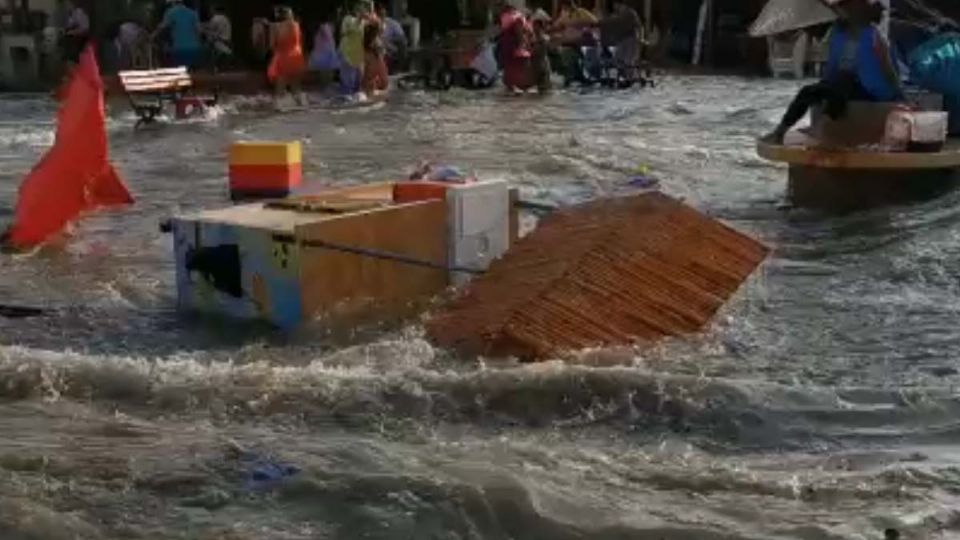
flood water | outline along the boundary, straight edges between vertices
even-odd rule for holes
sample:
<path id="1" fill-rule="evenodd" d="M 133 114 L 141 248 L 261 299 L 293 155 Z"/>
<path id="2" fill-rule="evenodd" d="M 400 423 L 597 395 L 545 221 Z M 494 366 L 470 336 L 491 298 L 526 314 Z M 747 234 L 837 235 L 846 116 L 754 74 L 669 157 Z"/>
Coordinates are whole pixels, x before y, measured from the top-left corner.
<path id="1" fill-rule="evenodd" d="M 65 245 L 28 256 L 0 255 L 0 302 L 52 308 L 44 319 L 0 320 L 0 540 L 187 539 L 275 540 L 326 539 L 880 539 L 889 527 L 912 539 L 960 537 L 960 280 L 960 194 L 950 194 L 929 202 L 844 216 L 825 216 L 784 208 L 785 170 L 754 157 L 753 137 L 772 128 L 797 83 L 725 78 L 670 77 L 654 90 L 607 93 L 558 92 L 546 98 L 510 99 L 497 92 L 399 93 L 383 108 L 276 115 L 231 110 L 214 122 L 155 127 L 135 133 L 123 102 L 111 104 L 110 131 L 113 158 L 139 202 L 132 208 L 83 220 Z M 647 165 L 666 191 L 770 244 L 776 251 L 703 335 L 635 351 L 613 350 L 586 354 L 579 365 L 552 363 L 524 366 L 453 357 L 427 343 L 418 324 L 333 338 L 316 329 L 290 337 L 224 322 L 199 321 L 176 313 L 170 239 L 157 230 L 160 220 L 182 211 L 224 206 L 227 144 L 234 139 L 303 139 L 307 178 L 336 185 L 393 178 L 422 158 L 457 164 L 486 178 L 506 178 L 534 201 L 568 203 L 618 193 L 637 166 Z M 9 219 L 18 183 L 53 139 L 53 106 L 45 96 L 0 97 L 0 222 Z M 250 484 L 251 454 L 293 465 L 300 473 L 276 485 Z"/>

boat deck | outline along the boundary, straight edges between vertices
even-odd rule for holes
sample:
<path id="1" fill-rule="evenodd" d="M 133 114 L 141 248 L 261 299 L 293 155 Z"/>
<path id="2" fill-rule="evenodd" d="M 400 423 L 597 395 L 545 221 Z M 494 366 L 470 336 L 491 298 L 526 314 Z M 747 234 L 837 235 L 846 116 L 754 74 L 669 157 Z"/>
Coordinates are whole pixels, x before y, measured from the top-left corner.
<path id="1" fill-rule="evenodd" d="M 757 151 L 759 156 L 767 160 L 786 163 L 792 166 L 803 166 L 834 169 L 885 170 L 944 169 L 960 168 L 960 138 L 949 139 L 944 148 L 938 152 L 892 152 L 872 151 L 868 149 L 845 148 L 841 149 L 817 146 L 815 140 L 792 132 L 784 144 L 776 144 L 760 139 L 757 143 Z"/>

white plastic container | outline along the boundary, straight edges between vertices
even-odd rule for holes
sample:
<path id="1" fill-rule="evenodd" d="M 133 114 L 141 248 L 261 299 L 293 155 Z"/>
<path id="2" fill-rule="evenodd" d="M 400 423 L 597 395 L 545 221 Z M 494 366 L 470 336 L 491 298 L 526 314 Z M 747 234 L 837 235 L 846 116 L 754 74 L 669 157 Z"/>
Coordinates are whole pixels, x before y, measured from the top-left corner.
<path id="1" fill-rule="evenodd" d="M 927 151 L 933 152 L 938 151 L 942 148 L 947 138 L 948 126 L 948 114 L 943 111 L 919 111 L 895 110 L 888 115 L 884 142 L 891 151 L 914 151 L 918 152 Z"/>
<path id="2" fill-rule="evenodd" d="M 493 261 L 506 253 L 510 242 L 510 201 L 508 184 L 503 181 L 484 181 L 449 187 L 447 194 L 447 201 L 450 209 L 448 226 L 450 247 L 448 262 L 454 266 L 485 270 Z M 469 280 L 470 276 L 461 272 L 452 272 L 450 281 L 456 286 L 462 286 Z"/>

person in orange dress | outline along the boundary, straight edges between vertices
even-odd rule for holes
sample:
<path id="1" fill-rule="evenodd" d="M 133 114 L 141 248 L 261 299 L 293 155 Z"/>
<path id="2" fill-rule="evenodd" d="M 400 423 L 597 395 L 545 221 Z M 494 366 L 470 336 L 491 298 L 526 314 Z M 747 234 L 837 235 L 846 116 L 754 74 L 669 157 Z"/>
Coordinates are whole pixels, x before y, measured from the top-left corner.
<path id="1" fill-rule="evenodd" d="M 364 28 L 364 68 L 362 88 L 367 97 L 386 91 L 389 85 L 389 76 L 383 40 L 384 25 L 374 10 L 372 3 L 367 3 L 363 12 Z"/>
<path id="2" fill-rule="evenodd" d="M 275 9 L 277 21 L 272 25 L 271 40 L 273 55 L 268 70 L 268 76 L 275 89 L 275 98 L 278 99 L 283 92 L 289 90 L 300 105 L 305 105 L 305 100 L 301 90 L 301 80 L 306 67 L 306 63 L 302 46 L 302 36 L 300 27 L 291 8 L 282 6 Z"/>

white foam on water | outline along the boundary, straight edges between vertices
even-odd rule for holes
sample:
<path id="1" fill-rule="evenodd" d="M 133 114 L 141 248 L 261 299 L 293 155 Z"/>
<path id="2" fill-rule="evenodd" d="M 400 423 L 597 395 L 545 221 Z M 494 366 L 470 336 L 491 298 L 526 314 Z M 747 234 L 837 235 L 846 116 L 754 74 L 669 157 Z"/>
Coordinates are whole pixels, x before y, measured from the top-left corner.
<path id="1" fill-rule="evenodd" d="M 9 156 L 11 157 L 20 157 L 19 153 L 25 148 L 30 149 L 35 151 L 44 150 L 53 144 L 55 136 L 55 128 L 52 126 L 47 127 L 27 126 L 21 124 L 16 126 L 4 126 L 0 125 L 0 159 L 4 158 L 4 147 L 8 147 L 8 151 L 12 151 L 16 153 Z"/>

